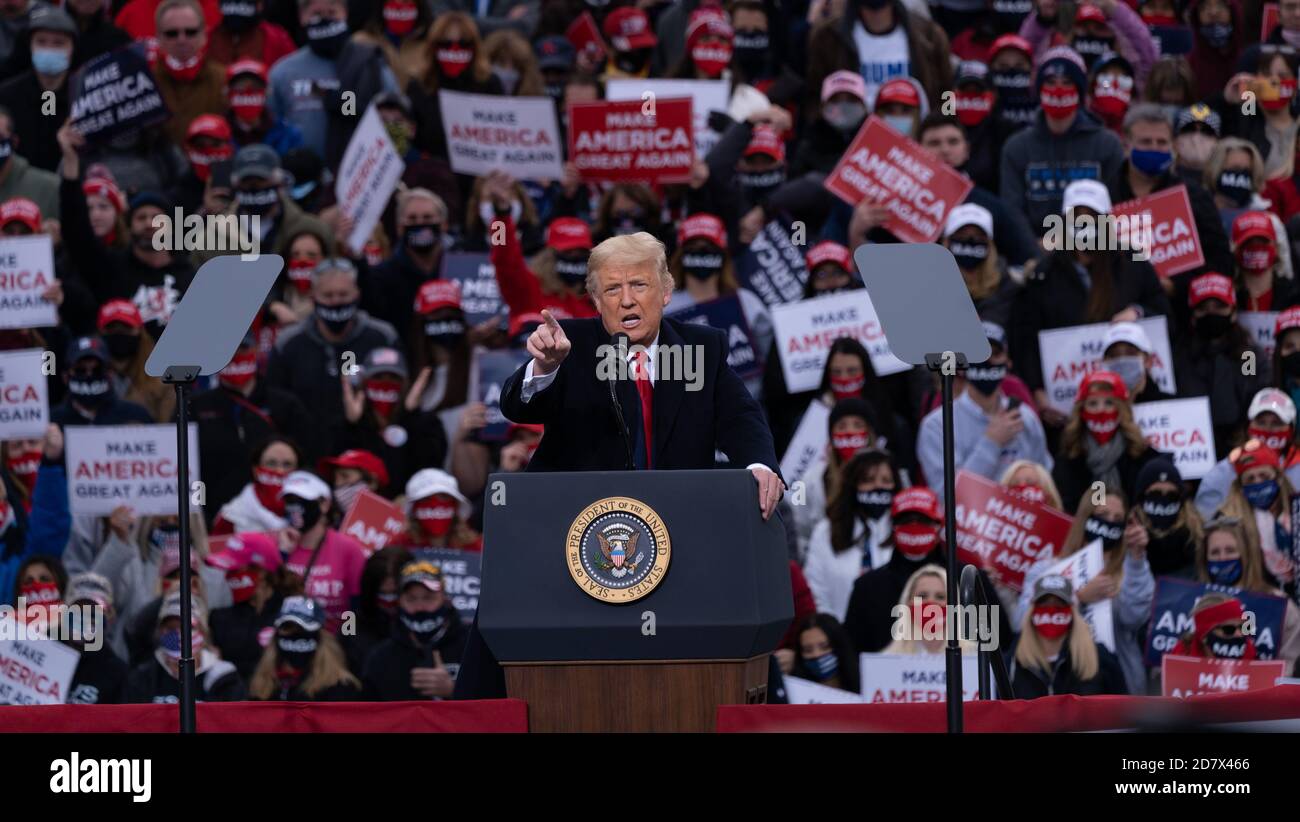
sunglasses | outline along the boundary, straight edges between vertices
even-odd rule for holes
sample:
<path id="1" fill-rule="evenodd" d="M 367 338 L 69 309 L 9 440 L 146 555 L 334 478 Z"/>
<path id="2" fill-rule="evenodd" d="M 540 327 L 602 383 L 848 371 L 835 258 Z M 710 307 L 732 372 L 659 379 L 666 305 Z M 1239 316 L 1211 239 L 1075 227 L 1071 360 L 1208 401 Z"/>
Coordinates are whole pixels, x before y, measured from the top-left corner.
<path id="1" fill-rule="evenodd" d="M 1233 624 L 1224 624 L 1215 627 L 1211 633 L 1221 636 L 1224 638 L 1234 638 L 1243 634 L 1241 625 Z"/>
<path id="2" fill-rule="evenodd" d="M 161 32 L 162 36 L 167 39 L 178 39 L 183 35 L 189 39 L 197 38 L 202 31 L 202 28 L 194 28 L 170 29 Z"/>

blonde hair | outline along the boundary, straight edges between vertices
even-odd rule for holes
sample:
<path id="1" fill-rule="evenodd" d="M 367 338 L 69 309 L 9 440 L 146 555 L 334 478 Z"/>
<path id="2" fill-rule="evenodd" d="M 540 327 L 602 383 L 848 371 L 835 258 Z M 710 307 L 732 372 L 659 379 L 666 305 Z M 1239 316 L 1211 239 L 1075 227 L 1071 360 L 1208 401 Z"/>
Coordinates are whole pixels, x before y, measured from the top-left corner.
<path id="1" fill-rule="evenodd" d="M 1233 586 L 1246 591 L 1272 593 L 1273 589 L 1264 576 L 1264 560 L 1253 523 L 1253 514 L 1248 514 L 1246 518 L 1225 516 L 1221 518 L 1217 516 L 1207 523 L 1203 537 L 1196 543 L 1195 566 L 1198 580 L 1202 582 L 1212 582 L 1208 572 L 1208 543 L 1210 534 L 1216 531 L 1227 531 L 1234 535 L 1242 565 L 1242 573 Z"/>
<path id="2" fill-rule="evenodd" d="M 947 574 L 943 567 L 933 562 L 921 567 L 910 575 L 897 604 L 906 609 L 907 619 L 911 619 L 911 603 L 917 585 L 922 578 L 929 576 L 939 579 L 946 594 L 947 588 Z M 919 637 L 912 637 L 895 639 L 883 649 L 882 653 L 911 655 L 927 653 Z M 972 641 L 964 637 L 959 637 L 958 643 L 963 653 L 975 651 L 976 647 Z"/>
<path id="3" fill-rule="evenodd" d="M 192 510 L 190 514 L 189 529 L 189 535 L 193 553 L 200 561 L 205 560 L 208 554 L 208 535 L 205 522 L 201 513 Z M 140 519 L 136 537 L 136 543 L 142 560 L 148 560 L 152 550 L 149 540 L 150 533 L 165 516 L 147 516 Z"/>
<path id="4" fill-rule="evenodd" d="M 672 293 L 674 286 L 673 277 L 668 267 L 664 244 L 650 233 L 642 231 L 626 235 L 617 235 L 604 240 L 593 248 L 588 259 L 588 271 L 586 285 L 588 293 L 594 296 L 599 294 L 599 272 L 607 267 L 622 266 L 632 268 L 654 266 L 665 293 Z"/>
<path id="5" fill-rule="evenodd" d="M 397 203 L 396 214 L 401 215 L 410 201 L 414 199 L 426 199 L 432 202 L 436 210 L 440 213 L 443 220 L 447 220 L 449 216 L 449 210 L 444 200 L 436 193 L 426 188 L 416 187 L 399 191 L 397 195 Z"/>
<path id="6" fill-rule="evenodd" d="M 1217 142 L 1203 170 L 1202 181 L 1208 191 L 1213 192 L 1217 189 L 1218 179 L 1227 161 L 1228 154 L 1233 151 L 1239 151 L 1247 153 L 1250 159 L 1250 172 L 1254 192 L 1262 191 L 1265 180 L 1265 162 L 1257 147 L 1252 142 L 1236 137 L 1224 137 Z"/>
<path id="7" fill-rule="evenodd" d="M 321 630 L 318 637 L 319 644 L 301 688 L 306 695 L 313 698 L 325 689 L 342 684 L 360 688 L 360 682 L 347 668 L 346 660 L 341 644 L 332 634 Z M 251 679 L 249 693 L 254 700 L 269 700 L 277 691 L 279 682 L 276 669 L 278 657 L 278 649 L 274 637 L 266 646 Z"/>
<path id="8" fill-rule="evenodd" d="M 1010 488 L 1012 484 L 1012 478 L 1022 469 L 1029 469 L 1035 474 L 1035 484 L 1044 491 L 1050 505 L 1058 510 L 1063 510 L 1063 503 L 1055 483 L 1050 473 L 1041 464 L 1025 459 L 1015 460 L 1004 472 L 999 480 L 999 484 L 1005 488 Z"/>
<path id="9" fill-rule="evenodd" d="M 1255 509 L 1246 499 L 1241 487 L 1240 476 L 1235 476 L 1231 484 L 1225 501 L 1220 507 L 1217 513 L 1240 520 L 1249 542 L 1255 546 L 1257 551 L 1261 551 L 1261 541 L 1255 517 Z M 1268 512 L 1275 518 L 1291 510 L 1291 500 L 1296 492 L 1283 470 L 1274 469 L 1279 492 Z"/>
<path id="10" fill-rule="evenodd" d="M 515 30 L 503 28 L 495 31 L 485 37 L 482 44 L 482 49 L 490 65 L 507 64 L 519 71 L 519 80 L 512 96 L 524 97 L 545 95 L 545 84 L 532 47 L 527 40 Z"/>
<path id="11" fill-rule="evenodd" d="M 1087 519 L 1093 515 L 1100 506 L 1094 505 L 1092 501 L 1093 494 L 1085 493 L 1081 498 L 1072 524 L 1062 544 L 1060 554 L 1051 559 L 1058 561 L 1075 553 L 1092 540 L 1086 540 L 1085 528 Z M 1123 579 L 1123 560 L 1126 552 L 1122 544 L 1111 550 L 1102 552 L 1105 562 L 1104 573 L 1114 576 L 1118 582 Z M 1125 520 L 1120 522 L 1121 527 L 1126 527 L 1128 514 L 1126 498 L 1121 490 L 1114 487 L 1104 486 L 1103 498 L 1116 497 L 1125 509 Z"/>
<path id="12" fill-rule="evenodd" d="M 1067 642 L 1072 670 L 1080 680 L 1090 680 L 1097 676 L 1100 667 L 1098 650 L 1090 629 L 1081 614 L 1077 605 L 1073 601 L 1070 605 L 1073 617 Z M 1032 624 L 1033 608 L 1031 602 L 1031 607 L 1027 609 L 1021 623 L 1019 640 L 1014 657 L 1015 664 L 1044 673 L 1050 673 L 1052 669 L 1042 639 Z"/>
<path id="13" fill-rule="evenodd" d="M 1084 441 L 1088 434 L 1081 415 L 1087 394 L 1077 397 L 1061 436 L 1061 450 L 1064 456 L 1071 459 L 1085 455 Z M 1130 401 L 1121 399 L 1113 394 L 1107 394 L 1114 401 L 1119 413 L 1117 433 L 1127 441 L 1126 453 L 1132 457 L 1140 456 L 1147 448 L 1148 444 L 1134 418 Z"/>

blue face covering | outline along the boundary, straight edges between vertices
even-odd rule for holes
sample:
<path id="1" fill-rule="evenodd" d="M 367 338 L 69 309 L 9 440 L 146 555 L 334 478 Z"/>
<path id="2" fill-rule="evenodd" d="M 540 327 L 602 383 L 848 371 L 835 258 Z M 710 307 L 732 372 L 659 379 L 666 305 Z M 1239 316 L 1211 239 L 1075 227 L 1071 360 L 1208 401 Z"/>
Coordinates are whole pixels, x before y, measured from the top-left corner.
<path id="1" fill-rule="evenodd" d="M 1262 510 L 1269 508 L 1276 498 L 1279 492 L 1279 486 L 1276 479 L 1242 486 L 1242 490 L 1247 500 L 1254 508 Z"/>
<path id="2" fill-rule="evenodd" d="M 828 653 L 818 657 L 804 659 L 805 665 L 818 681 L 825 681 L 836 675 L 838 671 L 838 657 L 833 653 Z"/>
<path id="3" fill-rule="evenodd" d="M 1229 585 L 1237 583 L 1241 577 L 1243 571 L 1242 560 L 1240 558 L 1231 560 L 1207 561 L 1207 571 L 1213 581 L 1220 584 Z"/>
<path id="4" fill-rule="evenodd" d="M 1172 153 L 1167 151 L 1145 150 L 1133 149 L 1130 153 L 1130 159 L 1134 167 L 1148 176 L 1157 176 L 1164 173 L 1171 166 L 1173 159 Z"/>
<path id="5" fill-rule="evenodd" d="M 56 76 L 67 71 L 70 64 L 70 52 L 59 49 L 32 49 L 32 61 L 35 71 L 39 74 L 47 76 Z"/>

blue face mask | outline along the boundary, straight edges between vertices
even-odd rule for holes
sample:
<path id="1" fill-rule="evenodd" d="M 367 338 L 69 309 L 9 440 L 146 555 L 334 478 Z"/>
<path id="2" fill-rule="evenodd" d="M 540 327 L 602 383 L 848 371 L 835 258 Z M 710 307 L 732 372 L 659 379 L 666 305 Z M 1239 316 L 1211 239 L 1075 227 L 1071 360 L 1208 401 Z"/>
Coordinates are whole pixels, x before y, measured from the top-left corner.
<path id="1" fill-rule="evenodd" d="M 1247 500 L 1254 508 L 1262 510 L 1269 508 L 1276 498 L 1279 492 L 1279 486 L 1276 479 L 1242 486 L 1242 490 Z"/>
<path id="2" fill-rule="evenodd" d="M 818 681 L 825 681 L 836 675 L 838 671 L 838 657 L 833 653 L 828 653 L 821 656 L 804 659 L 805 665 Z"/>
<path id="3" fill-rule="evenodd" d="M 1164 173 L 1172 165 L 1173 157 L 1171 152 L 1165 151 L 1132 149 L 1130 153 L 1130 159 L 1134 167 L 1148 176 L 1157 176 Z"/>
<path id="4" fill-rule="evenodd" d="M 32 49 L 32 63 L 35 70 L 38 74 L 49 76 L 59 75 L 67 71 L 70 65 L 70 53 L 59 49 Z"/>
<path id="5" fill-rule="evenodd" d="M 1213 581 L 1220 584 L 1229 585 L 1237 583 L 1241 577 L 1243 571 L 1242 560 L 1240 558 L 1231 560 L 1207 561 L 1207 571 Z"/>

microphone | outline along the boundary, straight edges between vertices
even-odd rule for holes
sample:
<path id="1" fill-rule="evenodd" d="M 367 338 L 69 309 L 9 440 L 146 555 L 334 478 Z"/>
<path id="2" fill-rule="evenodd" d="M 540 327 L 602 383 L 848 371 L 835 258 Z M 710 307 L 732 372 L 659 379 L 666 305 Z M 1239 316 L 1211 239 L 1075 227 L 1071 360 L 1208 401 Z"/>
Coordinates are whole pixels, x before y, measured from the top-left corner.
<path id="1" fill-rule="evenodd" d="M 615 333 L 611 338 L 613 346 L 619 358 L 619 364 L 612 377 L 608 381 L 610 399 L 613 406 L 625 448 L 626 460 L 626 470 L 634 470 L 633 452 L 630 435 L 616 391 L 617 375 L 622 373 L 626 365 L 626 355 L 629 339 L 627 334 L 621 331 Z"/>

